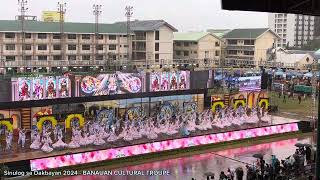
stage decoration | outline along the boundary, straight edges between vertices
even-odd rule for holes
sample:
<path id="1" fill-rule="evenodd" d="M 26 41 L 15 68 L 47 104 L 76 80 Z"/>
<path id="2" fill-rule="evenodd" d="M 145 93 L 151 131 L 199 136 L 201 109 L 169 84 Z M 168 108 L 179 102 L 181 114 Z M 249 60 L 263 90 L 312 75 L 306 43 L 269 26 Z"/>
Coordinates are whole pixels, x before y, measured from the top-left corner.
<path id="1" fill-rule="evenodd" d="M 47 116 L 52 114 L 52 109 L 48 108 L 43 108 L 45 109 L 42 109 L 33 115 L 33 118 L 36 118 L 42 116 Z"/>
<path id="2" fill-rule="evenodd" d="M 46 96 L 48 99 L 52 99 L 57 97 L 56 86 L 56 78 L 54 77 L 47 77 L 46 80 L 46 85 L 45 83 L 46 87 L 45 85 L 46 89 Z"/>
<path id="3" fill-rule="evenodd" d="M 129 109 L 128 108 L 127 114 L 128 120 L 137 120 L 142 118 L 145 117 L 145 113 L 143 108 L 141 106 L 139 107 L 133 107 Z"/>
<path id="4" fill-rule="evenodd" d="M 213 134 L 192 137 L 154 142 L 143 144 L 124 147 L 107 149 L 103 150 L 88 152 L 73 154 L 64 155 L 31 160 L 30 159 L 31 171 L 45 170 L 83 164 L 109 160 L 114 159 L 133 156 L 160 152 L 170 150 L 179 149 L 204 145 L 211 144 L 227 142 L 260 137 L 299 131 L 298 124 L 296 123 L 290 123 L 286 124 L 283 124 L 266 127 L 256 128 L 236 131 Z"/>
<path id="5" fill-rule="evenodd" d="M 263 106 L 264 103 L 265 105 L 265 109 L 268 109 L 269 105 L 269 98 L 260 98 L 259 101 L 259 107 L 262 108 Z"/>
<path id="6" fill-rule="evenodd" d="M 70 94 L 69 89 L 69 79 L 65 77 L 59 77 L 58 82 L 58 94 L 60 98 L 63 98 L 70 97 L 69 92 Z"/>
<path id="7" fill-rule="evenodd" d="M 26 101 L 31 99 L 31 80 L 27 78 L 18 78 L 18 85 L 19 83 L 18 91 L 19 101 Z"/>
<path id="8" fill-rule="evenodd" d="M 81 84 L 81 95 L 84 96 L 92 96 L 109 95 L 118 94 L 137 93 L 142 92 L 143 88 L 143 80 L 144 76 L 139 73 L 123 73 L 117 72 L 119 73 L 111 74 L 99 74 L 95 76 L 87 76 L 82 79 Z"/>
<path id="9" fill-rule="evenodd" d="M 169 119 L 167 118 L 172 118 L 173 115 L 175 111 L 174 106 L 173 107 L 172 103 L 168 102 L 163 102 L 165 103 L 161 106 L 159 116 L 160 114 L 160 118 Z"/>
<path id="10" fill-rule="evenodd" d="M 9 118 L 5 119 L 0 119 L 0 127 L 3 126 L 7 127 L 6 128 L 9 132 L 13 132 L 13 119 L 12 118 Z"/>
<path id="11" fill-rule="evenodd" d="M 40 78 L 34 78 L 32 82 L 33 82 L 33 86 L 32 90 L 33 100 L 39 100 L 44 99 L 44 94 L 45 94 L 44 90 L 45 88 L 45 84 L 44 79 Z"/>
<path id="12" fill-rule="evenodd" d="M 66 128 L 70 128 L 71 126 L 72 119 L 73 120 L 78 120 L 80 128 L 81 127 L 85 126 L 84 125 L 85 120 L 82 114 L 69 114 L 65 120 L 65 126 Z"/>
<path id="13" fill-rule="evenodd" d="M 40 117 L 38 120 L 37 124 L 38 130 L 42 131 L 43 125 L 46 121 L 52 122 L 51 123 L 51 124 L 54 128 L 57 124 L 57 121 L 55 117 L 53 116 L 42 116 L 44 117 Z"/>
<path id="14" fill-rule="evenodd" d="M 233 100 L 234 102 L 234 109 L 236 109 L 240 106 L 245 107 L 246 105 L 246 100 L 244 99 L 235 99 Z"/>
<path id="15" fill-rule="evenodd" d="M 187 113 L 192 113 L 196 111 L 197 109 L 197 103 L 195 102 L 184 102 L 183 108 L 184 106 L 184 112 Z"/>
<path id="16" fill-rule="evenodd" d="M 111 109 L 105 109 L 98 112 L 97 116 L 97 120 L 101 121 L 102 122 L 106 123 L 111 121 L 112 122 L 115 118 L 115 113 L 113 108 L 109 108 Z"/>
<path id="17" fill-rule="evenodd" d="M 225 107 L 224 100 L 221 100 L 217 101 L 213 101 L 211 106 L 212 112 L 216 112 L 218 106 L 219 107 L 220 105 L 220 108 L 224 108 Z"/>
<path id="18" fill-rule="evenodd" d="M 152 72 L 150 75 L 150 90 L 151 92 L 164 91 L 185 90 L 190 88 L 190 72 L 188 71 L 176 71 L 174 72 Z"/>

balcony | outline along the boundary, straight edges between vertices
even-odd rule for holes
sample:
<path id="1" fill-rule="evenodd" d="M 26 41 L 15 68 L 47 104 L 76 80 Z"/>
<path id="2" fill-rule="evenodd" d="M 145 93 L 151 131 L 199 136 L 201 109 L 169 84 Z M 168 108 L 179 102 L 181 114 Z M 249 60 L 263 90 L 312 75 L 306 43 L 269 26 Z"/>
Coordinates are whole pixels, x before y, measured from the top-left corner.
<path id="1" fill-rule="evenodd" d="M 136 46 L 138 47 L 133 47 L 133 51 L 146 51 L 146 47 L 142 46 Z"/>
<path id="2" fill-rule="evenodd" d="M 134 36 L 133 40 L 136 41 L 145 41 L 146 40 L 146 36 Z"/>
<path id="3" fill-rule="evenodd" d="M 226 50 L 237 50 L 250 51 L 254 51 L 255 50 L 255 46 L 253 45 L 240 46 L 236 46 L 228 45 L 226 48 Z"/>

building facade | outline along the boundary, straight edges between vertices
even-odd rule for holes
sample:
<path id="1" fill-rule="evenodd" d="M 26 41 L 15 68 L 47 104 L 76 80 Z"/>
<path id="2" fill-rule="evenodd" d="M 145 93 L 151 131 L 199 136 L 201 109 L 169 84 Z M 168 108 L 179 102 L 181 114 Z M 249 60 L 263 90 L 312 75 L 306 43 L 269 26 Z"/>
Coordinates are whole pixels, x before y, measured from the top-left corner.
<path id="1" fill-rule="evenodd" d="M 268 14 L 268 26 L 282 38 L 276 43 L 277 47 L 282 47 L 284 48 L 289 47 L 301 47 L 316 37 L 320 35 L 320 18 L 318 17 L 305 15 L 291 14 L 276 13 Z"/>
<path id="2" fill-rule="evenodd" d="M 221 55 L 221 49 L 222 39 L 208 32 L 189 32 L 187 33 L 174 33 L 174 59 L 212 59 L 219 60 Z"/>
<path id="3" fill-rule="evenodd" d="M 274 46 L 274 45 L 280 37 L 275 33 L 271 30 L 267 28 L 259 28 L 255 29 L 234 29 L 226 34 L 225 34 L 223 38 L 226 43 L 225 52 L 225 60 L 227 64 L 233 64 L 254 65 L 258 65 L 258 63 L 270 60 L 268 54 L 268 53 Z"/>

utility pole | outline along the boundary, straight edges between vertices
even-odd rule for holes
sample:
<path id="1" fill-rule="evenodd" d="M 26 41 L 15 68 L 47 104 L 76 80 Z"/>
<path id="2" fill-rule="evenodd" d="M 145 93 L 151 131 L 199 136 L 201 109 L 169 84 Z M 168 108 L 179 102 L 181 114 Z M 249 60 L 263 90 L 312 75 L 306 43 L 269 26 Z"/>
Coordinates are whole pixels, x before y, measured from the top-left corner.
<path id="1" fill-rule="evenodd" d="M 21 60 L 25 66 L 25 14 L 28 9 L 27 6 L 26 8 L 28 2 L 26 1 L 28 0 L 18 0 L 20 14 L 21 28 Z"/>
<path id="2" fill-rule="evenodd" d="M 127 60 L 129 61 L 131 59 L 130 56 L 130 50 L 131 34 L 131 29 L 130 24 L 131 26 L 130 22 L 131 24 L 130 20 L 133 14 L 132 9 L 133 11 L 133 7 L 131 6 L 126 6 L 125 10 L 126 10 L 125 16 L 127 17 Z"/>
<path id="3" fill-rule="evenodd" d="M 66 10 L 66 3 L 60 2 L 62 3 L 58 2 L 58 9 L 60 17 L 59 21 L 60 23 L 60 42 L 61 60 L 65 60 L 65 42 L 64 25 L 64 21 Z"/>
<path id="4" fill-rule="evenodd" d="M 93 13 L 95 17 L 95 32 L 93 53 L 93 59 L 92 57 L 93 62 L 92 63 L 94 64 L 97 57 L 99 53 L 98 53 L 99 37 L 99 16 L 100 16 L 102 12 L 101 9 L 102 5 L 100 5 L 94 4 L 93 7 Z"/>

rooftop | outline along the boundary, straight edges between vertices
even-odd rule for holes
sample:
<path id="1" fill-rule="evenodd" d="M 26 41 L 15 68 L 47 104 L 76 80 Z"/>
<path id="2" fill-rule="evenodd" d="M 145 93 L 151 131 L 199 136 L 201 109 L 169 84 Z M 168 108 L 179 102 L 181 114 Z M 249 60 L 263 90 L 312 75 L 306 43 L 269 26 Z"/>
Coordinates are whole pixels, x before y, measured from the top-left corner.
<path id="1" fill-rule="evenodd" d="M 268 28 L 252 28 L 248 29 L 234 29 L 229 32 L 223 36 L 223 38 L 230 39 L 255 39 L 257 38 L 264 33 L 269 30 L 271 30 Z"/>
<path id="2" fill-rule="evenodd" d="M 197 42 L 198 41 L 202 38 L 210 34 L 209 32 L 187 32 L 183 33 L 177 32 L 175 33 L 174 34 L 174 41 L 193 41 Z"/>
<path id="3" fill-rule="evenodd" d="M 60 33 L 60 23 L 58 22 L 54 22 L 32 21 L 25 21 L 25 32 L 49 33 Z M 89 33 L 87 34 L 95 33 L 95 24 L 93 23 L 83 23 L 65 22 L 64 25 L 64 32 L 67 33 Z M 104 34 L 127 34 L 127 27 L 120 24 L 99 24 L 99 33 Z M 0 20 L 0 32 L 20 32 L 21 30 L 21 22 L 17 20 Z"/>
<path id="4" fill-rule="evenodd" d="M 130 26 L 131 30 L 136 31 L 150 31 L 159 30 L 160 27 L 164 25 L 168 26 L 170 28 L 174 31 L 178 31 L 177 29 L 165 21 L 163 20 L 145 20 L 139 21 L 141 20 L 130 21 Z M 114 23 L 119 25 L 126 26 L 127 24 L 127 22 L 118 22 Z"/>
<path id="5" fill-rule="evenodd" d="M 227 33 L 231 31 L 230 29 L 208 29 L 207 32 L 209 32 L 221 38 Z"/>

